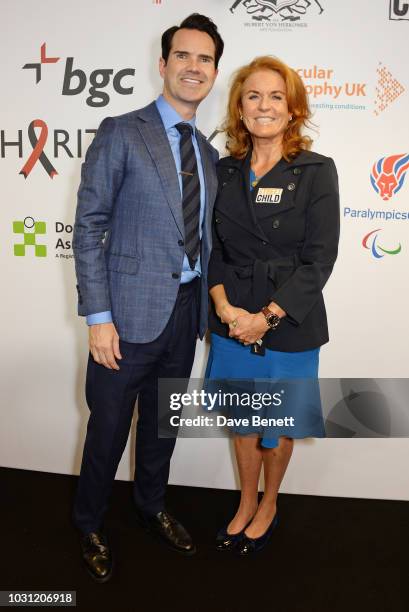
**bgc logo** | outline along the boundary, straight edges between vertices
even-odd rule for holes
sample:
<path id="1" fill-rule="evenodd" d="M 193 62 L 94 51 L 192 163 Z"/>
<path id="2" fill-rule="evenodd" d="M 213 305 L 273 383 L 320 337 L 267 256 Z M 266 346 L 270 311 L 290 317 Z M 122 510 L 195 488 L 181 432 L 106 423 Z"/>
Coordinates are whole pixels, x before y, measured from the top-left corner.
<path id="1" fill-rule="evenodd" d="M 400 242 L 397 247 L 387 249 L 379 244 L 378 239 L 379 233 L 383 230 L 377 229 L 372 231 L 365 235 L 362 241 L 362 246 L 366 249 L 370 250 L 372 256 L 376 259 L 380 259 L 387 255 L 396 255 L 400 253 L 402 249 Z"/>
<path id="2" fill-rule="evenodd" d="M 403 185 L 407 171 L 409 167 L 409 154 L 398 154 L 384 157 L 373 164 L 372 171 L 370 175 L 370 179 L 372 186 L 375 191 L 383 200 L 387 201 L 395 195 L 400 190 Z"/>
<path id="3" fill-rule="evenodd" d="M 65 96 L 73 96 L 81 94 L 89 85 L 86 104 L 91 107 L 104 107 L 109 103 L 110 97 L 105 88 L 109 85 L 112 75 L 112 85 L 115 92 L 121 95 L 132 95 L 134 88 L 125 81 L 126 77 L 135 77 L 135 69 L 131 68 L 124 68 L 115 73 L 113 69 L 99 69 L 93 70 L 88 77 L 84 70 L 78 67 L 74 68 L 74 57 L 67 57 L 65 65 L 61 94 Z M 40 61 L 36 63 L 26 63 L 21 69 L 31 69 L 35 70 L 36 80 L 36 84 L 40 83 L 42 76 L 42 67 L 46 64 L 54 64 L 60 61 L 61 57 L 47 57 L 46 52 L 46 43 L 42 43 L 40 50 Z"/>

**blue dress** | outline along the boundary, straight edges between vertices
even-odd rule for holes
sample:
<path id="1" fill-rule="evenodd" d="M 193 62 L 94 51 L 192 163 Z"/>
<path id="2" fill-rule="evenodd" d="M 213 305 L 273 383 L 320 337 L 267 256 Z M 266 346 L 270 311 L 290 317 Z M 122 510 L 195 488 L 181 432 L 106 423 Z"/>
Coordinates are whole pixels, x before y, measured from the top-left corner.
<path id="1" fill-rule="evenodd" d="M 318 380 L 319 348 L 297 352 L 285 352 L 266 349 L 263 357 L 251 353 L 251 346 L 245 346 L 232 338 L 224 338 L 212 332 L 211 337 L 211 346 L 205 374 L 205 390 L 213 389 L 211 382 L 217 380 L 217 389 L 231 391 L 232 385 L 248 391 L 249 381 L 253 381 L 252 391 L 267 391 L 266 381 L 270 381 L 273 389 L 286 389 L 288 403 L 283 412 L 294 417 L 295 426 L 278 428 L 264 427 L 258 428 L 250 427 L 233 429 L 239 435 L 258 434 L 261 438 L 262 447 L 271 448 L 278 446 L 277 432 L 292 438 L 325 437 Z M 261 416 L 270 416 L 275 413 L 271 410 Z M 252 410 L 247 409 L 245 412 L 247 417 Z"/>

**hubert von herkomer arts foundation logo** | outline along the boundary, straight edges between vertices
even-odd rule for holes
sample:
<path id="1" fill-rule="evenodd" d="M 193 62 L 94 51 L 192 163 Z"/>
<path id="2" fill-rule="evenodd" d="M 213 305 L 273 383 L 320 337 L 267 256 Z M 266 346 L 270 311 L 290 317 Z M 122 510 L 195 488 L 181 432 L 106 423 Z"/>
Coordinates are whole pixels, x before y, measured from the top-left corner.
<path id="1" fill-rule="evenodd" d="M 311 7 L 315 7 L 319 14 L 323 13 L 324 9 L 322 2 L 315 0 L 235 0 L 228 9 L 233 14 L 240 8 L 245 9 L 248 15 L 253 22 L 271 22 L 275 21 L 290 22 L 297 22 L 303 19 L 307 14 Z"/>

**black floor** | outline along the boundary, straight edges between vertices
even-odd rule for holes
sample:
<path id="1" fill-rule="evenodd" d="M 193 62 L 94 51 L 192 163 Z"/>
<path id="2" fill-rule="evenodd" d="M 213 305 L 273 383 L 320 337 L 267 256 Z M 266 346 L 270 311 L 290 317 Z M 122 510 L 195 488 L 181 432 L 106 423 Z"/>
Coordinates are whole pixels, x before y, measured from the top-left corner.
<path id="1" fill-rule="evenodd" d="M 77 478 L 68 476 L 0 468 L 1 499 L 0 510 L 0 590 L 76 590 L 78 609 L 85 610 L 192 611 L 214 610 L 220 612 L 262 610 L 276 612 L 366 611 L 409 612 L 409 502 L 403 502 L 282 495 L 279 499 L 280 524 L 267 548 L 255 558 L 242 560 L 213 550 L 214 534 L 234 513 L 238 497 L 236 492 L 185 487 L 169 487 L 168 509 L 184 523 L 196 540 L 199 553 L 187 558 L 164 548 L 135 524 L 129 483 L 116 482 L 106 527 L 115 556 L 115 572 L 111 581 L 101 585 L 93 582 L 81 565 L 77 535 L 70 522 L 71 507 Z"/>

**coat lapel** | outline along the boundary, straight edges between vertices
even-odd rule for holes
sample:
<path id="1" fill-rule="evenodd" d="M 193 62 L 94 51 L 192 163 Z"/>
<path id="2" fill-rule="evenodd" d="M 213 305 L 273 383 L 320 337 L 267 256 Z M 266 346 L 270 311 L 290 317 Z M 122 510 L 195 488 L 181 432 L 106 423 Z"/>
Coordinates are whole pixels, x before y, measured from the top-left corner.
<path id="1" fill-rule="evenodd" d="M 258 221 L 266 219 L 270 219 L 273 215 L 275 216 L 287 211 L 295 206 L 295 197 L 299 176 L 294 176 L 289 170 L 289 164 L 284 160 L 282 160 L 262 177 L 257 184 L 252 193 L 253 209 L 257 206 L 257 217 Z M 257 202 L 256 198 L 260 191 L 267 188 L 277 188 L 282 190 L 280 196 L 279 202 Z"/>
<path id="2" fill-rule="evenodd" d="M 268 239 L 262 229 L 257 222 L 253 208 L 252 197 L 250 192 L 249 177 L 251 152 L 249 152 L 245 158 L 232 166 L 234 173 L 233 178 L 222 187 L 221 197 L 223 202 L 223 213 L 231 219 L 235 223 L 262 240 L 267 241 Z"/>
<path id="3" fill-rule="evenodd" d="M 176 224 L 182 236 L 184 236 L 184 225 L 181 201 L 181 195 L 177 173 L 171 148 L 159 113 L 154 102 L 138 112 L 138 128 L 148 150 L 156 166 L 159 177 L 170 208 Z"/>

